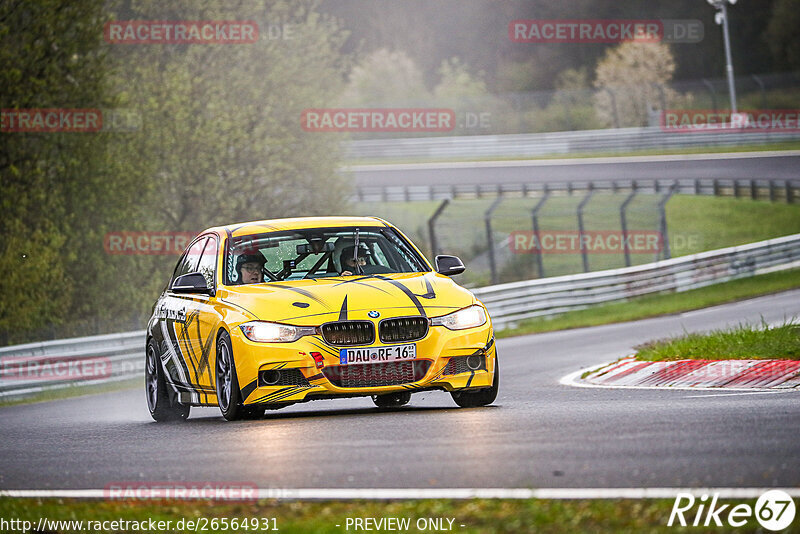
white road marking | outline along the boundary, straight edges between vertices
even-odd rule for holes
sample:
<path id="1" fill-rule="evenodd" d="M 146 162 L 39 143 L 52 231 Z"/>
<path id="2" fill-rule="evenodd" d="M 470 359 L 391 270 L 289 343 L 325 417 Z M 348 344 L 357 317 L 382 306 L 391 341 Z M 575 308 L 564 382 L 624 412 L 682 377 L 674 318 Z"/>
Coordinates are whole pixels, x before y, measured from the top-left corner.
<path id="1" fill-rule="evenodd" d="M 796 391 L 792 389 L 784 389 L 786 390 L 762 391 L 747 392 L 729 393 L 712 393 L 704 395 L 697 395 L 687 396 L 684 398 L 695 398 L 718 397 L 732 396 L 753 395 L 774 394 L 778 393 L 795 392 L 796 394 Z"/>
<path id="2" fill-rule="evenodd" d="M 304 488 L 293 489 L 267 488 L 257 489 L 258 499 L 299 500 L 375 500 L 398 499 L 406 500 L 429 499 L 546 499 L 550 500 L 629 499 L 674 499 L 678 493 L 690 493 L 696 496 L 718 494 L 720 499 L 755 499 L 768 490 L 780 489 L 795 498 L 800 497 L 800 488 L 657 488 L 561 488 L 539 489 L 517 488 L 339 488 L 324 489 Z M 87 489 L 75 490 L 63 489 L 61 490 L 0 490 L 0 496 L 18 498 L 79 498 L 104 499 L 109 491 L 101 489 Z M 163 500 L 163 496 L 157 495 L 154 499 Z"/>

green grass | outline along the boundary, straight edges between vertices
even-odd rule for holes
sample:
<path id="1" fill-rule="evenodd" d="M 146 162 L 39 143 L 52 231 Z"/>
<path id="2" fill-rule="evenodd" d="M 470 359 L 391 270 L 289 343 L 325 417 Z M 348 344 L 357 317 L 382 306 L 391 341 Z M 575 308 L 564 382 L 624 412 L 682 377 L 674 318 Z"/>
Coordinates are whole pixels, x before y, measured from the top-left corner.
<path id="1" fill-rule="evenodd" d="M 383 517 L 410 518 L 412 527 L 407 532 L 422 532 L 413 526 L 418 518 L 453 518 L 453 533 L 496 533 L 631 532 L 656 533 L 687 532 L 732 532 L 726 521 L 731 506 L 719 516 L 726 527 L 712 529 L 692 527 L 684 528 L 667 526 L 673 503 L 672 499 L 648 500 L 469 500 L 371 501 L 340 501 L 286 502 L 264 501 L 253 503 L 157 502 L 91 501 L 63 499 L 20 499 L 0 498 L 0 518 L 15 518 L 35 522 L 40 518 L 102 521 L 119 519 L 140 521 L 148 519 L 173 521 L 172 533 L 179 519 L 215 518 L 276 518 L 277 529 L 285 533 L 330 533 L 357 532 L 352 526 L 346 531 L 346 518 Z M 747 524 L 736 532 L 757 532 L 759 524 L 751 517 Z M 251 530 L 224 530 L 210 529 L 203 532 L 255 532 Z M 784 533 L 798 530 L 796 520 Z M 734 501 L 749 504 L 752 508 L 754 501 Z M 690 522 L 694 516 L 687 512 L 686 517 Z M 60 530 L 61 534 L 72 531 Z"/>
<path id="2" fill-rule="evenodd" d="M 758 145 L 720 146 L 650 149 L 634 151 L 570 153 L 541 155 L 533 157 L 529 156 L 496 156 L 453 158 L 421 158 L 350 160 L 343 163 L 348 166 L 383 164 L 389 165 L 394 164 L 465 162 L 507 161 L 567 159 L 579 159 L 603 157 L 626 157 L 660 155 L 683 155 L 729 153 L 758 152 L 788 150 L 800 150 L 800 141 L 788 141 L 777 143 Z"/>
<path id="3" fill-rule="evenodd" d="M 681 195 L 672 199 L 667 205 L 667 221 L 670 235 L 680 235 L 688 237 L 685 241 L 687 246 L 675 251 L 675 256 L 692 254 L 698 252 L 755 242 L 776 237 L 800 232 L 800 203 L 791 205 L 725 197 L 702 197 Z M 689 237 L 696 237 L 694 246 Z"/>
<path id="4" fill-rule="evenodd" d="M 137 378 L 118 382 L 93 385 L 77 386 L 68 387 L 37 393 L 23 397 L 9 400 L 0 400 L 0 408 L 10 406 L 57 400 L 79 396 L 97 394 L 126 389 L 143 388 L 143 379 Z"/>
<path id="5" fill-rule="evenodd" d="M 501 338 L 529 334 L 629 321 L 693 310 L 780 291 L 800 287 L 800 268 L 789 271 L 762 275 L 722 283 L 679 293 L 662 293 L 637 297 L 624 302 L 616 302 L 565 313 L 550 319 L 545 318 L 523 321 L 515 328 L 497 331 L 497 337 Z"/>
<path id="6" fill-rule="evenodd" d="M 770 328 L 766 325 L 757 326 L 745 324 L 730 329 L 714 331 L 708 334 L 693 333 L 673 338 L 652 341 L 636 347 L 638 360 L 649 361 L 657 361 L 695 359 L 769 359 L 800 360 L 800 324 L 788 322 L 778 327 Z"/>

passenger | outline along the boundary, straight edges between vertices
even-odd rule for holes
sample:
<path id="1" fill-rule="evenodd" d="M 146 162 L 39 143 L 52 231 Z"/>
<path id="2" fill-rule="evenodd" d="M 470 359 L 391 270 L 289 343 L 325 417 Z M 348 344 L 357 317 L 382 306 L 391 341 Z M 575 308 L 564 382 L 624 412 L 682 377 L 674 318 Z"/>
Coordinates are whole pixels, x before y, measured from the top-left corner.
<path id="1" fill-rule="evenodd" d="M 341 276 L 351 276 L 356 272 L 363 271 L 363 268 L 366 264 L 366 259 L 369 253 L 366 245 L 360 243 L 357 257 L 354 259 L 355 246 L 349 246 L 344 248 L 340 256 L 340 264 L 342 269 Z"/>

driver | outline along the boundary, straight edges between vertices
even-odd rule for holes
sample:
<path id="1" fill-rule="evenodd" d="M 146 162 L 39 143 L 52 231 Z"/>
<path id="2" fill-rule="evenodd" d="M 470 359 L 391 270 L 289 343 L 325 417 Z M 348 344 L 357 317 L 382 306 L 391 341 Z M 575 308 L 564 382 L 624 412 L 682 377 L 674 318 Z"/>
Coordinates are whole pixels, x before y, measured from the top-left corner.
<path id="1" fill-rule="evenodd" d="M 258 253 L 252 254 L 241 254 L 237 260 L 236 269 L 239 276 L 240 284 L 251 284 L 264 282 L 263 275 L 263 268 L 266 262 L 262 254 Z"/>

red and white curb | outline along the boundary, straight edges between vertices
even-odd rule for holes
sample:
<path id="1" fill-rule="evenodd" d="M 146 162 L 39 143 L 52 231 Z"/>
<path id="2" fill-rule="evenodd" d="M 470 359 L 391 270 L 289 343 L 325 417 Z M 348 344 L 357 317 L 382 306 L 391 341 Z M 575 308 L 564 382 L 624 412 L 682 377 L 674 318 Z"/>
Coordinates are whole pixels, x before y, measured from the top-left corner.
<path id="1" fill-rule="evenodd" d="M 651 388 L 690 389 L 771 390 L 800 391 L 800 361 L 790 360 L 687 360 L 651 362 L 647 361 L 637 361 L 634 356 L 629 356 L 617 361 L 572 373 L 562 378 L 560 382 L 565 385 L 584 387 Z"/>

